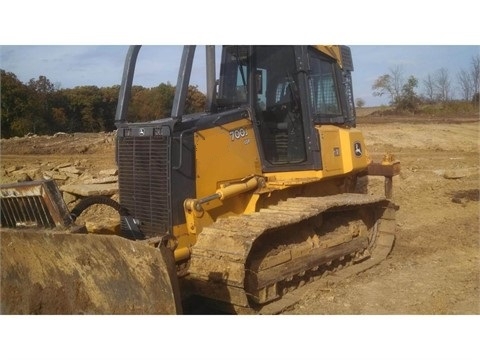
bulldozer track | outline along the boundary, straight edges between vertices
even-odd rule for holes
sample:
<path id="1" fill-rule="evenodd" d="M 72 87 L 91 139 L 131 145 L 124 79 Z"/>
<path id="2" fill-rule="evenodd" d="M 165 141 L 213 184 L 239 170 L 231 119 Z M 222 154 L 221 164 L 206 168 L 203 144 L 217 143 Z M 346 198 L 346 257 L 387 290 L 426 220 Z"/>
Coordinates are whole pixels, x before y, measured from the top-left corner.
<path id="1" fill-rule="evenodd" d="M 192 293 L 210 298 L 225 311 L 235 313 L 246 313 L 275 314 L 291 306 L 298 301 L 307 289 L 340 280 L 363 271 L 377 264 L 386 258 L 392 249 L 395 237 L 395 205 L 382 196 L 348 193 L 315 198 L 311 197 L 299 197 L 286 200 L 255 213 L 220 219 L 202 231 L 193 249 L 189 271 L 186 281 Z M 375 213 L 367 235 L 358 230 L 352 230 L 330 237 L 328 232 L 323 236 L 312 236 L 313 223 L 328 213 L 335 213 L 334 218 L 339 218 L 338 212 L 361 211 L 365 212 L 365 208 L 371 209 L 365 213 Z M 282 234 L 287 238 L 298 238 L 293 241 L 287 240 L 278 246 L 278 239 L 282 239 Z M 350 228 L 357 228 L 358 219 L 351 218 Z M 305 224 L 310 224 L 309 230 Z"/>

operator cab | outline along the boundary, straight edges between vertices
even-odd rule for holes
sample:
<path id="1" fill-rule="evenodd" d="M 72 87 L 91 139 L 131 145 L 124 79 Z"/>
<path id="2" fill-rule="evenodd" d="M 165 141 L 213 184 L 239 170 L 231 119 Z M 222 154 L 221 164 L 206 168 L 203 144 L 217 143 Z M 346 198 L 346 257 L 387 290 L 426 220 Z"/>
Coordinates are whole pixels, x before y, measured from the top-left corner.
<path id="1" fill-rule="evenodd" d="M 257 140 L 262 145 L 260 150 L 264 171 L 288 171 L 320 168 L 320 147 L 314 125 L 325 124 L 343 124 L 347 126 L 354 124 L 345 86 L 348 82 L 343 80 L 346 72 L 341 69 L 334 58 L 326 55 L 314 47 L 298 46 L 224 46 L 218 92 L 216 103 L 218 111 L 247 106 L 253 110 L 253 117 Z"/>

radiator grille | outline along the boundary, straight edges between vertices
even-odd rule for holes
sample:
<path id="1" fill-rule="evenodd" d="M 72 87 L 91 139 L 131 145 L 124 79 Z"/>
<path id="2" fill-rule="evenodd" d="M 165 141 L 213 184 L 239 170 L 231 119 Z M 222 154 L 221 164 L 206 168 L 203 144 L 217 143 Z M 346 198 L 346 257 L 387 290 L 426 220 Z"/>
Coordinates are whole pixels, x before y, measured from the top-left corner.
<path id="1" fill-rule="evenodd" d="M 171 227 L 171 205 L 170 182 L 170 149 L 171 137 L 158 135 L 141 137 L 135 136 L 118 138 L 118 157 L 120 202 L 122 206 L 128 209 L 130 215 L 140 221 L 140 230 L 147 236 L 154 236 L 166 234 Z"/>

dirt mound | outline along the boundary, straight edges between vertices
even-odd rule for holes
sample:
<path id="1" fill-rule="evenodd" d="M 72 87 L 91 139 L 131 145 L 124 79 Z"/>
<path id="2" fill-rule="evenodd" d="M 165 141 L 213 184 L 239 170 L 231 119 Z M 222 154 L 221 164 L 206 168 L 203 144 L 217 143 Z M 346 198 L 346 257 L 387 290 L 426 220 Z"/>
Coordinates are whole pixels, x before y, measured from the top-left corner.
<path id="1" fill-rule="evenodd" d="M 61 190 L 63 186 L 79 184 L 110 184 L 115 190 L 117 181 L 117 167 L 115 163 L 115 132 L 110 133 L 76 133 L 72 134 L 58 133 L 52 136 L 43 136 L 31 135 L 20 138 L 0 139 L 1 164 L 0 171 L 2 184 L 14 183 L 22 181 L 49 179 L 54 179 Z M 117 213 L 109 207 L 101 206 L 91 206 L 77 222 L 93 221 L 101 219 L 119 218 Z M 63 198 L 71 210 L 83 197 L 67 191 L 63 191 Z M 109 191 L 110 196 L 118 201 L 117 191 Z"/>
<path id="2" fill-rule="evenodd" d="M 52 136 L 41 136 L 30 134 L 22 138 L 16 137 L 0 140 L 2 155 L 25 155 L 32 154 L 39 155 L 60 154 L 65 155 L 70 154 L 75 155 L 96 153 L 109 148 L 114 144 L 115 132 L 110 133 L 75 133 L 71 134 L 63 133 L 58 133 Z"/>

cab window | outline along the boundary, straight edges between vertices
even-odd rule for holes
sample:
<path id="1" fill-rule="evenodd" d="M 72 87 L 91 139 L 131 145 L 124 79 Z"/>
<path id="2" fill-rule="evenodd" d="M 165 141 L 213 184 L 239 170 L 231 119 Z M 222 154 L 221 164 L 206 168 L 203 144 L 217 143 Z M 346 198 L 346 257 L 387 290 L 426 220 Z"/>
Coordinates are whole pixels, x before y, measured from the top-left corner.
<path id="1" fill-rule="evenodd" d="M 308 80 L 308 85 L 310 94 L 309 98 L 312 111 L 314 118 L 319 119 L 326 117 L 330 118 L 335 117 L 342 116 L 342 111 L 339 100 L 338 87 L 336 81 L 337 79 L 335 75 L 335 65 L 333 61 L 329 61 L 318 56 L 310 56 L 310 67 L 311 71 Z"/>

